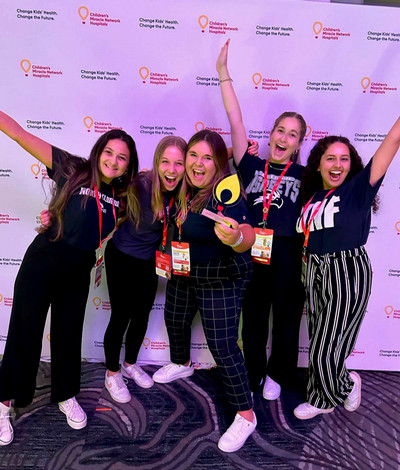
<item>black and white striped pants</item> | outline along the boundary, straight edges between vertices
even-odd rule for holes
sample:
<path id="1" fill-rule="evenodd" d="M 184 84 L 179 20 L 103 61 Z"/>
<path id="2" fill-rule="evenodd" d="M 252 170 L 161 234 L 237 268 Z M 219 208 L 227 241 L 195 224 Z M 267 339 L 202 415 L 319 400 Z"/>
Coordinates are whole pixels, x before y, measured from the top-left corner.
<path id="1" fill-rule="evenodd" d="M 324 409 L 336 406 L 343 403 L 354 386 L 344 362 L 353 350 L 367 306 L 371 290 L 372 278 L 372 271 L 370 261 L 364 247 L 322 255 L 307 254 L 307 269 L 305 286 L 306 290 L 306 301 L 309 336 L 309 378 L 307 392 L 308 401 L 311 405 Z"/>
<path id="2" fill-rule="evenodd" d="M 192 265 L 189 276 L 173 276 L 168 282 L 166 291 L 165 320 L 170 343 L 171 361 L 178 364 L 184 364 L 190 359 L 191 325 L 195 315 L 199 310 L 207 343 L 217 365 L 226 390 L 227 398 L 236 411 L 248 410 L 253 406 L 244 359 L 238 344 L 238 329 L 241 310 L 245 289 L 251 276 L 252 268 L 251 257 L 247 254 L 237 254 L 228 260 L 218 261 L 212 263 Z"/>

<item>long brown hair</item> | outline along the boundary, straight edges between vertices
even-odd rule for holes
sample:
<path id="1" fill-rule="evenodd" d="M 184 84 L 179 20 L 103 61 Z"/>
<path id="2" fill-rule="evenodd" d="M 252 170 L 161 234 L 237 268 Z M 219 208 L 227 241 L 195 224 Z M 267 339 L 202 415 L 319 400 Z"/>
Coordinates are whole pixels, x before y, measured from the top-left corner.
<path id="1" fill-rule="evenodd" d="M 193 146 L 199 142 L 204 141 L 209 145 L 212 155 L 214 163 L 216 168 L 216 172 L 211 182 L 204 188 L 199 189 L 191 202 L 190 209 L 194 212 L 198 212 L 204 208 L 212 195 L 214 186 L 217 181 L 230 174 L 227 149 L 223 138 L 216 132 L 205 129 L 194 134 L 188 143 L 186 153 L 188 153 Z M 186 217 L 188 208 L 186 194 L 182 192 L 179 202 L 180 212 L 180 218 L 179 222 L 183 223 Z M 194 186 L 192 184 L 189 177 L 185 173 L 185 185 L 187 188 L 187 192 L 193 193 Z"/>
<path id="2" fill-rule="evenodd" d="M 111 183 L 119 196 L 126 190 L 127 184 L 131 183 L 136 175 L 138 170 L 138 159 L 135 142 L 131 136 L 124 131 L 119 129 L 113 129 L 101 135 L 93 147 L 90 154 L 89 159 L 73 156 L 69 156 L 61 166 L 55 172 L 54 179 L 56 182 L 66 180 L 61 190 L 57 184 L 53 185 L 51 200 L 49 206 L 49 210 L 52 216 L 53 225 L 56 224 L 57 231 L 53 241 L 57 241 L 62 237 L 63 231 L 63 214 L 72 194 L 76 192 L 81 185 L 93 189 L 96 184 L 100 189 L 101 183 L 101 176 L 99 168 L 99 163 L 100 157 L 109 140 L 117 139 L 123 141 L 127 144 L 129 151 L 129 164 L 126 174 L 119 178 L 114 179 Z M 82 201 L 84 207 L 86 204 L 89 196 L 85 196 Z"/>

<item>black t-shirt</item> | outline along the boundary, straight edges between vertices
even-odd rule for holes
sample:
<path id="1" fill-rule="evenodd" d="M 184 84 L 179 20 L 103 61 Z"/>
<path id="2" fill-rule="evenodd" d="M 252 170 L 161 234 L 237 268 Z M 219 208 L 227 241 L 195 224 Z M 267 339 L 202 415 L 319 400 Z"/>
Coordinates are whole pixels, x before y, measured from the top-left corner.
<path id="1" fill-rule="evenodd" d="M 91 251 L 96 249 L 99 245 L 100 240 L 99 227 L 99 212 L 94 190 L 87 187 L 81 187 L 72 194 L 63 213 L 63 228 L 62 239 L 69 244 L 84 251 Z M 102 229 L 101 240 L 105 239 L 115 227 L 115 219 L 113 213 L 113 203 L 114 205 L 116 218 L 118 214 L 119 200 L 113 198 L 112 190 L 112 186 L 102 182 L 99 191 L 99 197 L 102 215 Z M 68 164 L 68 158 L 78 158 L 56 147 L 52 147 L 52 169 L 47 168 L 47 172 L 50 178 L 54 180 L 60 191 L 64 185 L 67 179 L 58 176 L 60 167 Z M 57 227 L 56 222 L 49 230 L 51 237 L 55 236 Z M 87 203 L 84 207 L 82 204 L 83 198 L 88 195 Z"/>
<path id="2" fill-rule="evenodd" d="M 224 244 L 217 236 L 214 231 L 215 222 L 199 213 L 194 213 L 189 210 L 187 217 L 182 227 L 182 235 L 181 242 L 189 242 L 190 257 L 191 263 L 198 264 L 208 263 L 208 262 L 231 257 L 236 254 L 232 248 Z M 249 214 L 244 200 L 242 197 L 235 205 L 226 207 L 222 210 L 223 215 L 234 219 L 240 224 L 249 224 Z M 217 211 L 211 199 L 207 205 L 207 209 L 216 213 Z M 175 225 L 174 240 L 178 241 L 178 230 Z"/>
<path id="3" fill-rule="evenodd" d="M 382 182 L 383 176 L 375 186 L 371 186 L 369 181 L 372 158 L 365 168 L 348 182 L 343 184 L 337 188 L 325 199 L 312 223 L 307 250 L 318 255 L 352 249 L 362 246 L 366 243 L 369 233 L 371 221 L 371 206 Z M 304 214 L 304 224 L 307 228 L 310 218 L 320 202 L 330 190 L 320 190 L 313 197 Z M 296 225 L 297 232 L 303 233 L 301 218 L 300 216 Z"/>
<path id="4" fill-rule="evenodd" d="M 274 229 L 274 236 L 294 237 L 296 221 L 300 213 L 301 207 L 301 198 L 299 197 L 301 178 L 304 168 L 303 166 L 293 163 L 290 166 L 275 192 L 272 199 L 270 208 L 267 219 L 267 228 Z M 263 226 L 263 190 L 264 182 L 265 160 L 252 156 L 246 152 L 241 161 L 238 167 L 243 183 L 247 197 L 247 204 L 250 215 L 250 223 L 255 228 Z M 286 164 L 279 164 L 270 162 L 268 167 L 267 186 L 267 200 L 273 188 Z"/>
<path id="5" fill-rule="evenodd" d="M 155 253 L 159 246 L 162 237 L 164 222 L 159 220 L 154 220 L 154 217 L 151 205 L 152 194 L 151 187 L 151 181 L 145 180 L 145 178 L 150 178 L 150 175 L 144 177 L 140 176 L 136 183 L 138 186 L 138 192 L 141 214 L 139 226 L 128 219 L 117 230 L 114 234 L 113 240 L 117 248 L 124 253 L 137 258 L 145 260 L 149 260 L 155 257 Z M 163 193 L 164 207 L 168 209 L 173 193 Z M 175 205 L 172 205 L 169 215 L 169 220 L 173 216 Z"/>

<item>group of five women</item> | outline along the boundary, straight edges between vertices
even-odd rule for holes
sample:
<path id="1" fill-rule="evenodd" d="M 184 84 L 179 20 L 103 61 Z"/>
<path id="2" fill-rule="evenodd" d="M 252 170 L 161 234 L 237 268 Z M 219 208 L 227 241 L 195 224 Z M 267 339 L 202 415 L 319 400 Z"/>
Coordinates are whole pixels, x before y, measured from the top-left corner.
<path id="1" fill-rule="evenodd" d="M 55 185 L 49 208 L 49 226 L 36 236 L 25 255 L 17 277 L 6 347 L 0 369 L 0 445 L 7 445 L 14 439 L 9 406 L 27 406 L 33 399 L 45 320 L 51 304 L 52 401 L 57 402 L 69 425 L 77 430 L 86 426 L 87 416 L 75 398 L 79 391 L 82 329 L 92 267 L 96 264 L 96 279 L 101 278 L 103 244 L 112 230 L 116 229 L 105 250 L 105 266 L 112 310 L 104 341 L 106 368 L 105 385 L 113 400 L 126 404 L 131 397 L 123 375 L 145 388 L 193 375 L 190 353 L 190 330 L 194 315 L 199 311 L 207 343 L 219 369 L 228 402 L 236 412 L 235 420 L 217 442 L 221 451 L 234 452 L 241 448 L 256 426 L 252 395 L 262 387 L 263 398 L 273 401 L 296 377 L 299 327 L 305 297 L 310 344 L 307 401 L 293 410 L 298 419 L 308 419 L 342 405 L 350 412 L 358 408 L 361 398 L 361 377 L 355 372 L 349 372 L 344 363 L 354 346 L 371 291 L 371 267 L 365 248 L 374 200 L 385 173 L 400 145 L 400 119 L 396 122 L 365 169 L 357 152 L 346 138 L 331 136 L 320 140 L 311 152 L 306 168 L 296 163 L 307 125 L 301 115 L 287 111 L 277 118 L 270 135 L 270 154 L 266 161 L 250 154 L 239 103 L 227 67 L 229 40 L 222 48 L 217 63 L 221 93 L 231 128 L 233 160 L 244 184 L 233 205 L 216 196 L 216 186 L 231 175 L 226 144 L 217 133 L 203 129 L 186 143 L 182 138 L 171 136 L 162 139 L 155 151 L 152 170 L 138 173 L 138 160 L 134 140 L 123 131 L 113 129 L 100 137 L 87 160 L 75 157 L 27 132 L 5 113 L 0 113 L 0 129 L 45 165 Z M 158 369 L 151 378 L 136 362 L 157 288 L 157 273 L 167 278 L 165 321 L 170 343 L 171 363 Z M 266 350 L 270 309 L 273 322 L 271 354 L 267 362 Z M 241 311 L 243 315 L 243 356 L 237 342 Z M 124 361 L 119 365 L 123 336 L 126 335 Z M 214 212 L 218 221 L 205 217 L 203 210 Z M 67 307 L 62 300 L 66 291 L 70 300 Z M 97 262 L 94 251 L 100 246 Z"/>

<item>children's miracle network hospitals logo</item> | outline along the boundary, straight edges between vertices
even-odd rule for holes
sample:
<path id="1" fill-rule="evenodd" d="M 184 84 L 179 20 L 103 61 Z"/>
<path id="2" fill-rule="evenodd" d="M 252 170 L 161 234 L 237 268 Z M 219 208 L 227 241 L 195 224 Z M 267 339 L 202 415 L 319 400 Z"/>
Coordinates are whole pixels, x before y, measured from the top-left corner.
<path id="1" fill-rule="evenodd" d="M 239 28 L 235 26 L 230 26 L 227 22 L 223 21 L 216 21 L 210 20 L 208 16 L 204 15 L 200 15 L 198 18 L 198 22 L 202 33 L 206 33 L 206 29 L 208 26 L 208 33 L 213 34 L 225 34 L 233 32 L 239 31 Z"/>

